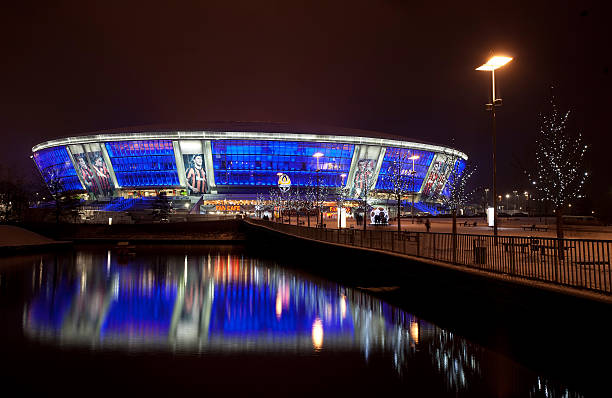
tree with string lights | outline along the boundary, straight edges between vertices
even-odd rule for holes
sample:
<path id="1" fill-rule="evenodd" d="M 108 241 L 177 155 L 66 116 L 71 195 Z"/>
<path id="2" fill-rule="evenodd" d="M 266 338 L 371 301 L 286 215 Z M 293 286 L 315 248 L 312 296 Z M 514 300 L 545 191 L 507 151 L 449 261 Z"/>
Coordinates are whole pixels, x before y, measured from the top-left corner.
<path id="1" fill-rule="evenodd" d="M 584 163 L 587 146 L 583 142 L 581 133 L 572 131 L 568 126 L 570 111 L 560 112 L 557 106 L 554 95 L 551 95 L 548 112 L 540 114 L 540 129 L 536 142 L 536 161 L 535 172 L 530 177 L 532 183 L 538 192 L 541 199 L 550 202 L 555 210 L 557 225 L 557 238 L 563 239 L 563 213 L 564 207 L 569 205 L 573 201 L 583 196 L 584 183 L 588 177 L 588 173 L 584 168 Z M 562 256 L 562 249 L 559 255 Z"/>
<path id="2" fill-rule="evenodd" d="M 449 209 L 452 215 L 452 233 L 453 255 L 453 262 L 456 262 L 457 244 L 457 213 L 458 209 L 463 208 L 470 200 L 475 190 L 468 190 L 468 183 L 473 175 L 476 171 L 476 166 L 469 162 L 463 163 L 462 159 L 457 156 L 451 156 L 447 159 L 447 163 L 450 167 L 444 188 L 435 193 L 434 199 L 441 203 L 443 207 Z"/>
<path id="3" fill-rule="evenodd" d="M 403 199 L 409 194 L 414 195 L 416 171 L 410 168 L 410 163 L 419 157 L 413 155 L 410 151 L 404 150 L 396 150 L 395 158 L 389 165 L 383 178 L 383 182 L 387 191 L 388 197 L 393 199 L 396 203 L 397 207 L 397 230 L 401 233 L 401 207 Z"/>
<path id="4" fill-rule="evenodd" d="M 456 156 L 451 156 L 447 161 L 451 168 L 446 179 L 447 181 L 443 189 L 436 192 L 434 199 L 440 202 L 443 207 L 451 211 L 453 219 L 453 234 L 456 234 L 456 221 L 457 211 L 465 206 L 472 198 L 474 190 L 468 190 L 468 183 L 473 175 L 476 171 L 476 166 L 469 162 L 465 163 L 465 167 L 461 167 L 462 160 Z"/>

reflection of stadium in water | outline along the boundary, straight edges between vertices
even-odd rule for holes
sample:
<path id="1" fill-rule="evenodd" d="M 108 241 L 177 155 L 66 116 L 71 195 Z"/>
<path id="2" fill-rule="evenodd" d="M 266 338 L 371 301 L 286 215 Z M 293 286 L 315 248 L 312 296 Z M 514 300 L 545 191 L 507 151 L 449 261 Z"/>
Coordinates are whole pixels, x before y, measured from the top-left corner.
<path id="1" fill-rule="evenodd" d="M 307 278 L 289 270 L 256 260 L 229 253 L 197 256 L 164 256 L 145 263 L 141 260 L 133 260 L 127 265 L 117 264 L 115 255 L 109 251 L 106 256 L 77 252 L 73 267 L 41 264 L 32 277 L 36 293 L 24 311 L 24 331 L 29 338 L 54 342 L 64 346 L 87 346 L 92 349 L 167 350 L 186 352 L 214 352 L 292 354 L 302 355 L 323 350 L 332 352 L 353 351 L 361 352 L 366 362 L 373 356 L 383 356 L 389 358 L 400 377 L 408 373 L 416 361 L 441 377 L 449 390 L 468 390 L 473 382 L 481 383 L 486 350 L 436 326 L 414 317 L 362 292 Z"/>

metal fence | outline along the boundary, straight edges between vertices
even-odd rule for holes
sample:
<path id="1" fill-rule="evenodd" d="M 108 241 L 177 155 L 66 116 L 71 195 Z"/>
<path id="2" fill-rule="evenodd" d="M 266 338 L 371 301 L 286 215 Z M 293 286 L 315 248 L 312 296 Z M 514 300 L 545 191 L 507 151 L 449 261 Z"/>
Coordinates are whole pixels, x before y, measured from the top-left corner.
<path id="1" fill-rule="evenodd" d="M 480 235 L 468 234 L 434 233 L 380 230 L 310 228 L 254 219 L 247 219 L 250 223 L 267 227 L 284 233 L 325 242 L 376 249 L 420 257 L 481 270 L 559 285 L 574 287 L 606 294 L 612 294 L 612 275 L 610 263 L 611 258 L 612 240 L 565 239 L 561 240 L 554 238 Z"/>

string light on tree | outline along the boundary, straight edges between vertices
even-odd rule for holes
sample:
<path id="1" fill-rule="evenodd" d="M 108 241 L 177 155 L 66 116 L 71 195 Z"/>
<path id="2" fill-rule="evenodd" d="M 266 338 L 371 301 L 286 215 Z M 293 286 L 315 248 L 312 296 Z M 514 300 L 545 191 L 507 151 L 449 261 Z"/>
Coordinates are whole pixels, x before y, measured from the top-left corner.
<path id="1" fill-rule="evenodd" d="M 559 112 L 554 95 L 553 93 L 549 102 L 550 107 L 547 113 L 540 113 L 540 123 L 539 134 L 536 140 L 536 167 L 534 175 L 530 177 L 534 186 L 542 199 L 552 203 L 557 219 L 557 238 L 563 238 L 562 219 L 562 209 L 575 200 L 584 196 L 582 192 L 589 173 L 583 170 L 585 156 L 588 146 L 584 143 L 580 132 L 573 134 L 568 125 L 570 111 L 563 113 Z"/>

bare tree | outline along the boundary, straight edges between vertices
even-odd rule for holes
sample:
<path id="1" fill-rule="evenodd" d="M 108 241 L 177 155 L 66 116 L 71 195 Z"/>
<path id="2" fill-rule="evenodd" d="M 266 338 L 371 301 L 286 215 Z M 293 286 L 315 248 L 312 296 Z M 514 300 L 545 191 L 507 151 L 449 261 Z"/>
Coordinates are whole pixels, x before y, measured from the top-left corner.
<path id="1" fill-rule="evenodd" d="M 401 205 L 404 197 L 410 193 L 414 193 L 414 181 L 416 173 L 417 172 L 409 168 L 410 160 L 411 160 L 409 151 L 399 150 L 395 158 L 387 169 L 383 179 L 383 183 L 388 194 L 396 202 L 397 208 L 397 224 L 398 232 L 401 232 Z"/>
<path id="2" fill-rule="evenodd" d="M 441 202 L 442 206 L 450 210 L 452 215 L 452 224 L 453 262 L 456 262 L 457 232 L 457 211 L 466 205 L 472 197 L 474 190 L 468 190 L 468 183 L 470 179 L 476 171 L 476 167 L 469 162 L 464 163 L 462 159 L 456 156 L 451 156 L 448 161 L 451 166 L 444 189 L 436 193 L 436 199 Z"/>
<path id="3" fill-rule="evenodd" d="M 318 181 L 319 175 L 315 176 L 311 175 L 307 181 L 307 185 L 304 193 L 303 208 L 307 211 L 308 215 L 308 226 L 310 226 L 310 214 L 316 210 L 320 212 L 317 215 L 317 219 L 319 219 L 319 215 L 323 204 L 323 195 L 321 191 L 321 187 Z M 321 221 L 317 220 L 316 225 Z"/>
<path id="4" fill-rule="evenodd" d="M 276 218 L 275 213 L 276 215 L 276 210 L 277 208 L 282 219 L 282 199 L 281 194 L 278 188 L 274 187 L 270 189 L 269 194 L 270 201 L 273 207 L 272 216 L 275 222 L 276 220 L 277 222 Z"/>
<path id="5" fill-rule="evenodd" d="M 349 196 L 349 194 L 350 190 L 346 187 L 345 188 L 344 184 L 337 188 L 336 195 L 336 199 L 338 218 L 338 228 L 341 228 L 341 222 L 340 218 L 342 215 L 344 211 L 344 204 Z"/>
<path id="6" fill-rule="evenodd" d="M 53 167 L 46 170 L 47 178 L 45 178 L 47 186 L 55 202 L 55 213 L 56 223 L 59 223 L 61 219 L 71 219 L 74 221 L 78 215 L 80 207 L 80 200 L 75 193 L 65 189 L 61 175 L 61 166 Z"/>
<path id="7" fill-rule="evenodd" d="M 295 211 L 296 215 L 296 225 L 299 225 L 299 215 L 302 208 L 302 196 L 301 191 L 299 185 L 294 185 L 289 193 L 290 197 L 290 207 L 291 211 Z"/>
<path id="8" fill-rule="evenodd" d="M 257 217 L 260 218 L 262 217 L 262 210 L 264 209 L 265 201 L 265 197 L 263 193 L 257 193 L 256 198 L 255 210 L 256 210 Z"/>
<path id="9" fill-rule="evenodd" d="M 551 203 L 554 207 L 557 223 L 557 238 L 563 239 L 564 235 L 563 228 L 563 215 L 564 207 L 568 205 L 573 201 L 583 196 L 583 188 L 588 175 L 584 167 L 584 160 L 587 149 L 587 145 L 583 143 L 581 132 L 574 133 L 568 126 L 570 111 L 560 114 L 553 94 L 549 102 L 549 109 L 544 113 L 540 113 L 540 129 L 536 143 L 536 168 L 530 177 L 539 195 L 543 200 Z M 558 255 L 563 256 L 562 249 Z"/>
<path id="10" fill-rule="evenodd" d="M 301 200 L 303 210 L 304 209 L 307 216 L 307 224 L 310 228 L 310 217 L 312 213 L 318 206 L 317 197 L 316 186 L 313 186 L 313 180 L 309 178 Z"/>
<path id="11" fill-rule="evenodd" d="M 364 177 L 365 179 L 363 187 L 361 191 L 360 202 L 363 209 L 364 216 L 363 221 L 363 229 L 365 232 L 367 224 L 367 220 L 369 216 L 370 206 L 368 200 L 372 190 L 373 180 L 372 175 L 368 174 Z"/>

